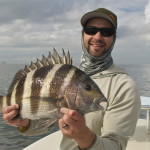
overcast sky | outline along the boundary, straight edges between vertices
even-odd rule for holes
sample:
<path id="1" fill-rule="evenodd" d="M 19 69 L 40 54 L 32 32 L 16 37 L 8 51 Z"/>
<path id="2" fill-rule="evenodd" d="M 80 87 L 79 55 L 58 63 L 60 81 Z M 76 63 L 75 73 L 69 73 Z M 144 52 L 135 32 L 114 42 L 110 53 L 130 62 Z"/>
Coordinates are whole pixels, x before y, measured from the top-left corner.
<path id="1" fill-rule="evenodd" d="M 107 8 L 113 11 L 118 17 L 118 23 L 117 40 L 112 54 L 114 58 L 114 62 L 123 64 L 125 63 L 134 64 L 132 63 L 141 64 L 150 64 L 150 0 L 0 0 L 0 62 L 5 61 L 12 64 L 19 63 L 21 64 L 28 63 L 32 60 L 32 61 L 36 61 L 36 57 L 41 58 L 42 54 L 47 55 L 49 50 L 51 52 L 54 46 L 61 54 L 61 48 L 63 48 L 70 51 L 74 61 L 79 61 L 81 54 L 81 29 L 80 20 L 81 16 L 87 12 L 95 9 L 101 7 Z"/>

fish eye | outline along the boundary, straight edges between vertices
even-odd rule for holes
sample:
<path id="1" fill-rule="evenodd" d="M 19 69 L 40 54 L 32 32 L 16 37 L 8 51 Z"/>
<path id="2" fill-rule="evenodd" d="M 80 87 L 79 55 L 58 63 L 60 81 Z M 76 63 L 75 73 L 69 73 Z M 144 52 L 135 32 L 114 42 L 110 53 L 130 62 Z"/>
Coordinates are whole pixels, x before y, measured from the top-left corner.
<path id="1" fill-rule="evenodd" d="M 85 86 L 85 90 L 90 91 L 92 90 L 92 86 L 88 84 L 86 85 Z"/>

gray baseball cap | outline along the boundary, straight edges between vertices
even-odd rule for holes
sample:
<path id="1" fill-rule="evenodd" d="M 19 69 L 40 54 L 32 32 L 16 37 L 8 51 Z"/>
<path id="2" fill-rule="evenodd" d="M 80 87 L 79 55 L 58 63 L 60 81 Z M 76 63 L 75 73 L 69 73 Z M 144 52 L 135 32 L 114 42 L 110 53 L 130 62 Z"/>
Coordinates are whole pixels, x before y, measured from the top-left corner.
<path id="1" fill-rule="evenodd" d="M 99 8 L 95 10 L 87 13 L 82 16 L 81 21 L 81 25 L 84 27 L 86 25 L 87 21 L 88 21 L 93 18 L 101 17 L 106 19 L 107 20 L 112 24 L 115 29 L 117 29 L 117 17 L 114 13 L 107 9 L 103 8 Z"/>

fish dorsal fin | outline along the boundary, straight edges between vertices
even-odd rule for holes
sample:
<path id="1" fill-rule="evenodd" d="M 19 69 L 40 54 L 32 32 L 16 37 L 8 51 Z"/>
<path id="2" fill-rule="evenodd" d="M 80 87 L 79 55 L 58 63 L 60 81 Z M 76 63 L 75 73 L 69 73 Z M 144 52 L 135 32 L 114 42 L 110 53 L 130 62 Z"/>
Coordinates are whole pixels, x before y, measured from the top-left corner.
<path id="1" fill-rule="evenodd" d="M 50 53 L 50 51 L 48 57 L 46 57 L 43 55 L 41 60 L 40 61 L 37 57 L 37 60 L 34 64 L 31 60 L 31 64 L 29 66 L 25 65 L 24 69 L 19 70 L 15 75 L 13 80 L 9 88 L 8 93 L 11 93 L 14 87 L 18 82 L 19 81 L 30 72 L 33 70 L 35 70 L 45 66 L 53 65 L 58 64 L 72 64 L 72 57 L 71 59 L 70 54 L 68 50 L 67 55 L 65 53 L 63 48 L 62 50 L 62 54 L 63 52 L 62 56 L 59 56 L 59 55 L 56 49 L 54 47 L 53 49 L 53 54 Z"/>

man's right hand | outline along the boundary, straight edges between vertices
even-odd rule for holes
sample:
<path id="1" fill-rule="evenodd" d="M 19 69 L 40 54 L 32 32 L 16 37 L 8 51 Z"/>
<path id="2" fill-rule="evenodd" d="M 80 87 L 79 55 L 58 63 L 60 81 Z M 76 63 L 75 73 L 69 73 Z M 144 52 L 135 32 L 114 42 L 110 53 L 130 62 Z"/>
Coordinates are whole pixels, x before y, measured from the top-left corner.
<path id="1" fill-rule="evenodd" d="M 20 126 L 27 127 L 29 126 L 29 119 L 26 119 L 14 118 L 18 115 L 19 111 L 19 106 L 20 105 L 16 104 L 15 105 L 4 107 L 2 111 L 3 115 L 3 119 L 8 125 L 12 126 L 16 126 L 16 127 Z"/>

